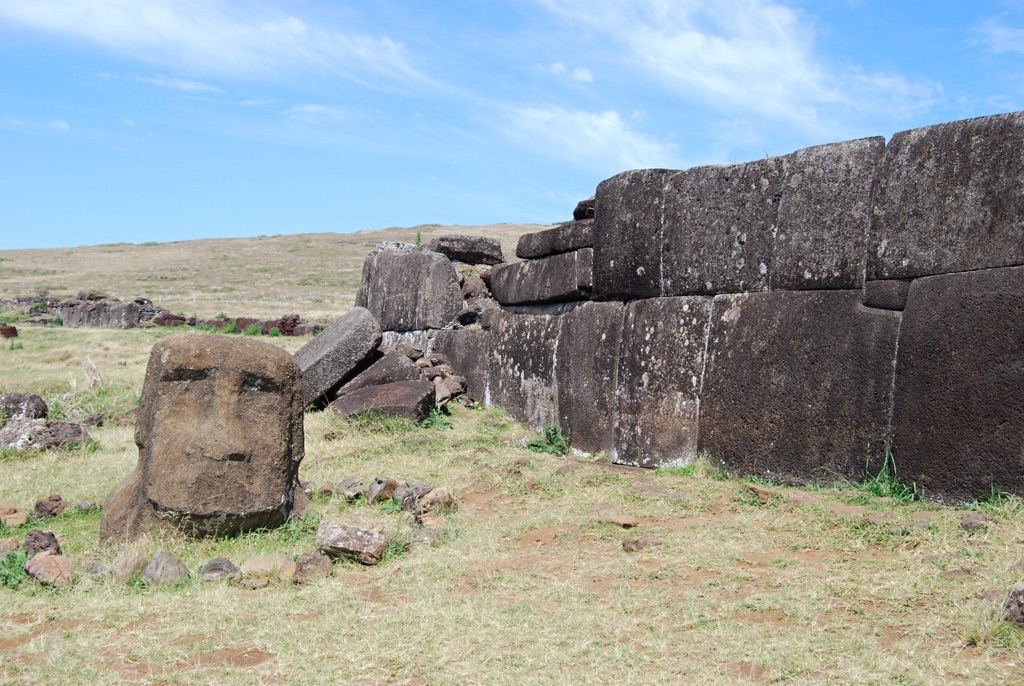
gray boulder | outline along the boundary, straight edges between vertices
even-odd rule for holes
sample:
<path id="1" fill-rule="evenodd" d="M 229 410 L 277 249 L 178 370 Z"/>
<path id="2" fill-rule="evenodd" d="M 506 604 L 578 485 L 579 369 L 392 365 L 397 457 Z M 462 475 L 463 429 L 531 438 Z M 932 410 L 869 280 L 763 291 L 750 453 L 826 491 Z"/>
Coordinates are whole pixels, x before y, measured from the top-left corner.
<path id="1" fill-rule="evenodd" d="M 400 252 L 393 250 L 385 250 L 368 256 L 364 262 L 361 282 L 356 301 L 357 306 L 365 308 L 374 316 L 384 330 L 401 332 L 443 328 L 455 319 L 463 307 L 463 299 L 457 275 L 450 259 L 444 255 L 433 251 Z"/>
<path id="2" fill-rule="evenodd" d="M 338 385 L 378 348 L 382 339 L 381 327 L 375 317 L 367 310 L 361 307 L 356 307 L 334 322 L 295 353 L 294 358 L 302 372 L 303 401 L 307 404 L 317 401 Z"/>
<path id="3" fill-rule="evenodd" d="M 397 352 L 390 352 L 382 354 L 376 354 L 367 359 L 348 381 L 331 391 L 327 396 L 333 401 L 346 394 L 365 387 L 374 386 L 403 381 L 414 381 L 420 379 L 420 372 L 415 362 L 405 355 Z"/>
<path id="4" fill-rule="evenodd" d="M 148 585 L 176 583 L 187 579 L 192 576 L 182 561 L 166 550 L 162 549 L 157 551 L 152 559 L 143 571 L 143 577 Z"/>
<path id="5" fill-rule="evenodd" d="M 478 236 L 454 235 L 444 235 L 430 239 L 416 249 L 420 251 L 431 251 L 440 253 L 446 256 L 451 260 L 473 265 L 496 265 L 504 262 L 501 245 L 497 240 Z"/>
<path id="6" fill-rule="evenodd" d="M 352 559 L 366 565 L 376 565 L 381 561 L 387 544 L 387 538 L 381 533 L 346 525 L 340 525 L 325 521 L 320 524 L 316 537 L 316 543 L 317 549 L 332 558 L 344 557 Z"/>
<path id="7" fill-rule="evenodd" d="M 9 420 L 24 419 L 45 419 L 48 414 L 48 409 L 44 400 L 39 396 L 35 394 L 9 393 L 11 394 L 0 395 L 0 427 Z"/>
<path id="8" fill-rule="evenodd" d="M 562 302 L 589 299 L 593 285 L 593 251 L 590 247 L 545 258 L 497 266 L 491 269 L 491 290 L 496 300 L 503 305 Z"/>
<path id="9" fill-rule="evenodd" d="M 397 382 L 376 386 L 368 386 L 346 394 L 329 404 L 330 409 L 336 413 L 348 417 L 353 417 L 368 411 L 373 411 L 381 414 L 406 418 L 418 423 L 427 417 L 435 402 L 435 388 L 433 382 L 416 380 Z"/>
<path id="10" fill-rule="evenodd" d="M 8 421 L 0 430 L 0 447 L 16 450 L 46 449 L 66 446 L 70 444 L 88 443 L 92 440 L 83 425 L 69 422 L 53 421 L 45 419 L 20 419 Z"/>

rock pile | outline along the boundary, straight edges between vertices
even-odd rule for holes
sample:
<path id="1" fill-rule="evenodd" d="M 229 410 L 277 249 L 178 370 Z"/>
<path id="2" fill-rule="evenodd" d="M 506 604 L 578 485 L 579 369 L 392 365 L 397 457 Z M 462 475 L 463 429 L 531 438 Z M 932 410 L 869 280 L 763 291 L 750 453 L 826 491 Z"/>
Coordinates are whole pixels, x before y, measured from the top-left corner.
<path id="1" fill-rule="evenodd" d="M 15 450 L 49 449 L 71 445 L 89 443 L 91 439 L 84 426 L 79 423 L 48 419 L 48 407 L 40 396 L 33 394 L 12 393 L 0 396 L 0 448 Z"/>

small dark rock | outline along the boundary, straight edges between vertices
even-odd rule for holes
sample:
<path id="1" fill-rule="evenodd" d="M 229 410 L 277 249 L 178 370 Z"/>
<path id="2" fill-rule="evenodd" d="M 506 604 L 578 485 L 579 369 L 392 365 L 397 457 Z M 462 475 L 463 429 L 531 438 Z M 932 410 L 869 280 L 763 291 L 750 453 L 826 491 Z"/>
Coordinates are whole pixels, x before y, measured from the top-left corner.
<path id="1" fill-rule="evenodd" d="M 62 554 L 57 538 L 53 532 L 44 532 L 40 530 L 30 530 L 24 537 L 22 547 L 25 551 L 28 557 L 31 558 L 39 552 L 49 551 L 56 555 Z"/>
<path id="2" fill-rule="evenodd" d="M 596 201 L 595 197 L 590 197 L 579 202 L 573 212 L 573 217 L 575 221 L 594 218 L 595 214 Z"/>
<path id="3" fill-rule="evenodd" d="M 638 552 L 654 546 L 658 546 L 662 545 L 662 542 L 646 536 L 636 539 L 627 539 L 622 542 L 622 547 L 625 552 Z"/>
<path id="4" fill-rule="evenodd" d="M 143 576 L 148 584 L 164 584 L 175 583 L 190 578 L 190 574 L 186 566 L 175 556 L 166 550 L 162 549 L 157 551 L 152 560 L 143 571 Z"/>
<path id="5" fill-rule="evenodd" d="M 414 480 L 410 480 L 399 485 L 395 490 L 392 496 L 393 500 L 401 505 L 403 510 L 408 511 L 414 511 L 417 509 L 420 499 L 435 488 L 433 485 L 420 481 Z"/>
<path id="6" fill-rule="evenodd" d="M 70 506 L 68 502 L 62 499 L 60 495 L 53 494 L 45 499 L 37 501 L 35 505 L 35 516 L 39 519 L 55 517 L 61 514 Z"/>
<path id="7" fill-rule="evenodd" d="M 1002 610 L 1003 619 L 1024 626 L 1024 583 L 1020 583 L 1010 588 Z"/>
<path id="8" fill-rule="evenodd" d="M 216 582 L 226 579 L 230 581 L 239 581 L 242 577 L 242 571 L 228 559 L 223 557 L 219 557 L 209 561 L 200 567 L 198 571 L 202 582 Z"/>
<path id="9" fill-rule="evenodd" d="M 297 584 L 303 584 L 320 579 L 330 577 L 333 572 L 333 564 L 330 558 L 317 552 L 307 552 L 300 556 L 296 562 L 296 568 L 294 574 L 294 582 Z"/>
<path id="10" fill-rule="evenodd" d="M 998 523 L 997 519 L 976 513 L 970 513 L 965 516 L 960 525 L 966 531 L 974 531 L 987 529 L 989 525 Z"/>

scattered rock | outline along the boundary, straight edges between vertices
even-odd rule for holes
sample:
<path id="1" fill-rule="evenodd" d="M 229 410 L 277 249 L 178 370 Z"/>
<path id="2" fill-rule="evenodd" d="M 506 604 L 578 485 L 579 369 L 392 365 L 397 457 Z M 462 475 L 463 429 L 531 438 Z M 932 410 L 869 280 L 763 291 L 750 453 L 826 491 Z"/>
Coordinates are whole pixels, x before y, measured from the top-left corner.
<path id="1" fill-rule="evenodd" d="M 323 483 L 316 492 L 317 497 L 328 499 L 334 496 L 336 491 L 335 483 L 329 481 Z"/>
<path id="2" fill-rule="evenodd" d="M 435 404 L 438 406 L 442 405 L 455 397 L 460 396 L 466 391 L 467 381 L 463 376 L 452 375 L 452 376 L 434 378 L 435 400 Z"/>
<path id="3" fill-rule="evenodd" d="M 22 510 L 14 506 L 4 504 L 0 506 L 0 522 L 9 527 L 14 528 L 26 525 L 28 521 L 28 514 Z"/>
<path id="4" fill-rule="evenodd" d="M 316 486 L 315 482 L 303 480 L 300 480 L 299 484 L 303 492 L 308 496 L 313 496 L 316 490 Z"/>
<path id="5" fill-rule="evenodd" d="M 255 578 L 246 578 L 242 580 L 241 585 L 244 589 L 252 591 L 268 587 L 271 579 L 263 577 L 259 577 Z"/>
<path id="6" fill-rule="evenodd" d="M 0 337 L 5 339 L 14 338 L 18 337 L 18 332 L 16 327 L 12 325 L 4 324 L 0 324 Z"/>
<path id="7" fill-rule="evenodd" d="M 600 516 L 597 521 L 602 524 L 608 524 L 627 529 L 636 527 L 640 523 L 638 519 L 634 517 L 626 515 L 606 514 Z"/>
<path id="8" fill-rule="evenodd" d="M 344 557 L 350 558 L 366 565 L 374 565 L 379 563 L 382 558 L 387 542 L 386 537 L 381 533 L 346 525 L 339 525 L 324 521 L 319 527 L 316 538 L 317 549 L 333 558 Z"/>
<path id="9" fill-rule="evenodd" d="M 317 552 L 309 552 L 300 556 L 296 562 L 296 567 L 294 575 L 294 582 L 297 584 L 303 584 L 320 579 L 330 577 L 333 572 L 333 564 L 330 558 Z"/>
<path id="10" fill-rule="evenodd" d="M 388 352 L 379 356 L 375 353 L 362 363 L 344 383 L 328 393 L 328 398 L 332 401 L 348 393 L 370 386 L 374 386 L 403 381 L 414 381 L 420 379 L 420 371 L 415 362 L 405 355 L 395 352 Z"/>
<path id="11" fill-rule="evenodd" d="M 401 505 L 403 510 L 413 512 L 417 510 L 421 498 L 435 488 L 433 485 L 421 481 L 413 480 L 409 480 L 399 485 L 392 495 L 393 500 Z"/>
<path id="12" fill-rule="evenodd" d="M 282 568 L 293 560 L 287 555 L 283 554 L 273 554 L 254 558 L 244 562 L 241 566 L 241 571 L 244 577 L 275 577 L 279 575 Z"/>
<path id="13" fill-rule="evenodd" d="M 21 548 L 22 546 L 22 540 L 16 536 L 5 538 L 0 539 L 0 553 L 12 552 Z"/>
<path id="14" fill-rule="evenodd" d="M 71 583 L 73 572 L 73 566 L 70 559 L 62 555 L 46 550 L 36 555 L 25 563 L 24 568 L 31 578 L 43 585 L 59 588 L 67 587 Z"/>
<path id="15" fill-rule="evenodd" d="M 422 358 L 424 354 L 424 350 L 420 347 L 408 342 L 402 341 L 396 347 L 396 352 L 405 356 L 411 360 L 416 361 Z"/>
<path id="16" fill-rule="evenodd" d="M 360 498 L 365 496 L 367 492 L 367 488 L 360 477 L 348 477 L 337 484 L 337 489 L 348 502 L 352 502 Z"/>
<path id="17" fill-rule="evenodd" d="M 638 552 L 654 546 L 658 546 L 663 545 L 661 541 L 646 536 L 636 539 L 627 539 L 622 542 L 622 547 L 625 552 Z"/>
<path id="18" fill-rule="evenodd" d="M 456 503 L 452 495 L 445 488 L 436 488 L 423 495 L 419 500 L 417 511 L 422 514 L 428 513 L 439 514 L 456 509 Z"/>
<path id="19" fill-rule="evenodd" d="M 26 450 L 55 448 L 74 444 L 91 442 L 91 438 L 81 424 L 40 419 L 17 419 L 8 421 L 0 431 L 0 447 L 16 450 Z"/>
<path id="20" fill-rule="evenodd" d="M 83 501 L 77 501 L 74 505 L 75 510 L 84 513 L 93 512 L 100 509 L 100 505 L 98 502 L 90 500 Z"/>
<path id="21" fill-rule="evenodd" d="M 1008 621 L 1024 626 L 1024 583 L 1020 583 L 1010 588 L 1005 602 L 1002 609 L 1002 617 Z"/>
<path id="22" fill-rule="evenodd" d="M 369 504 L 374 504 L 391 498 L 399 486 L 399 481 L 388 477 L 378 476 L 373 480 L 368 489 L 365 501 Z"/>
<path id="23" fill-rule="evenodd" d="M 413 542 L 433 545 L 440 541 L 443 535 L 443 530 L 446 524 L 445 518 L 433 512 L 420 513 L 415 516 L 416 528 L 413 532 Z"/>
<path id="24" fill-rule="evenodd" d="M 111 566 L 110 572 L 115 580 L 122 583 L 133 577 L 142 575 L 149 563 L 149 559 L 136 553 L 129 553 L 117 559 Z"/>
<path id="25" fill-rule="evenodd" d="M 30 530 L 24 537 L 22 546 L 29 558 L 43 551 L 49 551 L 55 555 L 61 555 L 62 552 L 58 542 L 57 538 L 53 532 L 44 532 L 40 530 Z"/>
<path id="26" fill-rule="evenodd" d="M 998 519 L 972 512 L 966 515 L 959 526 L 966 531 L 975 531 L 987 529 L 989 525 L 998 523 Z"/>
<path id="27" fill-rule="evenodd" d="M 187 567 L 175 556 L 162 548 L 156 552 L 153 558 L 143 571 L 143 577 L 147 584 L 168 584 L 180 582 L 191 577 Z"/>
<path id="28" fill-rule="evenodd" d="M 35 514 L 36 518 L 41 519 L 55 517 L 67 510 L 70 505 L 67 501 L 63 500 L 61 495 L 53 494 L 45 499 L 37 501 L 35 505 Z"/>
<path id="29" fill-rule="evenodd" d="M 753 484 L 746 484 L 744 487 L 748 494 L 756 498 L 761 505 L 765 505 L 769 503 L 778 496 L 777 492 L 769 488 Z"/>
<path id="30" fill-rule="evenodd" d="M 0 396 L 0 425 L 5 424 L 7 420 L 24 419 L 45 419 L 48 415 L 48 409 L 46 403 L 39 395 L 33 394 L 11 393 Z"/>
<path id="31" fill-rule="evenodd" d="M 293 582 L 295 578 L 297 569 L 297 563 L 294 561 L 289 561 L 288 563 L 282 566 L 278 574 L 278 580 L 286 582 Z"/>
<path id="32" fill-rule="evenodd" d="M 222 580 L 237 581 L 242 578 L 242 571 L 227 558 L 223 557 L 219 557 L 209 561 L 200 567 L 198 571 L 201 581 L 209 583 L 221 581 Z"/>

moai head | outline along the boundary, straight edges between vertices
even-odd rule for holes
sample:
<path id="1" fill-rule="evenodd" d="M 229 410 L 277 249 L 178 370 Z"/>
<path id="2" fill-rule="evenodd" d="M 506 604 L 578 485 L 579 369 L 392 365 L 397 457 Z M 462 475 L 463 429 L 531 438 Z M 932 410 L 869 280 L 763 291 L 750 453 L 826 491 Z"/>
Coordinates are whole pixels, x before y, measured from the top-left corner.
<path id="1" fill-rule="evenodd" d="M 303 451 L 303 408 L 300 370 L 288 353 L 267 343 L 227 336 L 184 334 L 162 338 L 152 349 L 140 404 L 135 440 L 140 454 L 137 470 L 114 494 L 133 492 L 133 497 L 110 498 L 116 507 L 122 501 L 135 502 L 130 507 L 152 508 L 153 512 L 121 519 L 134 523 L 116 526 L 117 512 L 105 514 L 103 537 L 134 538 L 153 521 L 168 523 L 196 536 L 231 534 L 254 528 L 280 525 L 287 519 L 293 505 Z"/>

